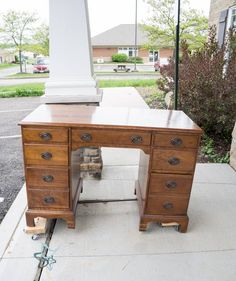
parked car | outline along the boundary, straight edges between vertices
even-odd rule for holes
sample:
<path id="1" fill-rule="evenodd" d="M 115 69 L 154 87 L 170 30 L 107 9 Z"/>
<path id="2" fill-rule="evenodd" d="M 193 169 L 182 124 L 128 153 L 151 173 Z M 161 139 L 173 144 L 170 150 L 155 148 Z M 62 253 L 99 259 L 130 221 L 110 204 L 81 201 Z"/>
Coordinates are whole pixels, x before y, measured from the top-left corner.
<path id="1" fill-rule="evenodd" d="M 43 57 L 41 57 L 36 60 L 36 64 L 33 65 L 33 73 L 49 73 L 49 58 Z"/>

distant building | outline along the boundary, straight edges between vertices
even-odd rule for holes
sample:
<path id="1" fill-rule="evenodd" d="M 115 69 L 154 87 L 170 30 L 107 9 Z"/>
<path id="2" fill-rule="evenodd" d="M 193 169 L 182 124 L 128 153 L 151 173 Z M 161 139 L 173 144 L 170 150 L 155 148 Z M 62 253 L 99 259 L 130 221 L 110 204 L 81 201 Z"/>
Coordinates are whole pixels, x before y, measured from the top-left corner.
<path id="1" fill-rule="evenodd" d="M 236 0 L 211 0 L 210 12 L 209 17 L 209 25 L 216 25 L 217 29 L 217 34 L 219 43 L 221 44 L 225 41 L 224 40 L 227 30 L 231 27 L 236 27 Z"/>
<path id="2" fill-rule="evenodd" d="M 135 24 L 121 24 L 102 33 L 97 35 L 92 38 L 93 58 L 94 61 L 106 62 L 110 62 L 113 54 L 120 53 L 125 53 L 129 57 L 135 57 L 135 37 Z M 168 48 L 164 49 L 156 50 L 148 50 L 144 48 L 144 45 L 147 44 L 148 40 L 146 32 L 142 30 L 142 28 L 138 25 L 137 36 L 137 56 L 142 58 L 144 63 L 151 63 L 157 61 L 157 60 L 166 61 L 173 55 L 173 50 Z"/>
<path id="3" fill-rule="evenodd" d="M 16 60 L 15 59 L 14 53 L 8 50 L 4 49 L 0 49 L 0 64 L 5 63 L 10 63 Z"/>

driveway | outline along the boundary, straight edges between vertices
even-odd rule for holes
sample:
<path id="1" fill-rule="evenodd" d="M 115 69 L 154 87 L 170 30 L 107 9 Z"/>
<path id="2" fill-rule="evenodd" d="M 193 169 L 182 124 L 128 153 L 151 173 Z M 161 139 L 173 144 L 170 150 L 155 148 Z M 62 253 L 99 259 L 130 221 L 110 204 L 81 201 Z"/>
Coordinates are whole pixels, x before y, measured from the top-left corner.
<path id="1" fill-rule="evenodd" d="M 19 66 L 15 67 L 12 67 L 4 69 L 1 69 L 0 72 L 0 78 L 3 78 L 9 75 L 11 75 L 19 72 L 20 68 L 19 70 Z"/>
<path id="2" fill-rule="evenodd" d="M 23 164 L 20 131 L 20 127 L 16 124 L 22 119 L 30 112 L 39 105 L 39 97 L 34 97 L 30 98 L 12 98 L 0 99 L 0 149 L 1 153 L 0 170 L 1 175 L 0 180 L 0 223 L 10 207 L 15 198 L 22 186 L 24 182 Z"/>

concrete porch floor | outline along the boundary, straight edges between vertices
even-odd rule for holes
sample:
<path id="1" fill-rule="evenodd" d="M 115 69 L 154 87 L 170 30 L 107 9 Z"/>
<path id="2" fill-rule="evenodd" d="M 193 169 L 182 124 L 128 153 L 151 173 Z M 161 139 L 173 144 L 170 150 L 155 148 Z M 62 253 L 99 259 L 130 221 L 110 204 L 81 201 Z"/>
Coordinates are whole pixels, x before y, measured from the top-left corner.
<path id="1" fill-rule="evenodd" d="M 235 280 L 236 272 L 236 222 L 235 218 L 236 210 L 236 173 L 228 164 L 197 164 L 188 214 L 190 219 L 188 232 L 184 234 L 179 233 L 172 227 L 161 227 L 156 224 L 151 224 L 146 232 L 138 232 L 138 225 L 139 220 L 137 201 L 89 204 L 79 204 L 77 211 L 76 230 L 68 229 L 64 221 L 58 219 L 49 245 L 51 250 L 56 250 L 54 256 L 56 260 L 52 270 L 44 269 L 39 280 L 44 281 L 72 281 L 76 280 L 89 281 L 93 280 L 112 281 L 164 281 L 168 280 L 177 281 L 230 281 Z M 0 281 L 30 281 L 35 280 L 38 262 L 32 255 L 36 252 L 41 251 L 41 244 L 45 242 L 45 236 L 36 241 L 31 240 L 31 235 L 26 235 L 23 231 L 25 224 L 24 212 L 26 207 L 26 200 L 25 189 L 22 189 L 12 207 L 0 226 Z M 103 148 L 103 154 L 104 168 L 101 180 L 87 179 L 84 184 L 83 199 L 134 199 L 134 183 L 137 176 L 138 150 Z M 133 88 L 105 90 L 103 105 L 118 105 L 122 106 L 121 101 L 128 101 L 128 106 L 146 106 Z"/>

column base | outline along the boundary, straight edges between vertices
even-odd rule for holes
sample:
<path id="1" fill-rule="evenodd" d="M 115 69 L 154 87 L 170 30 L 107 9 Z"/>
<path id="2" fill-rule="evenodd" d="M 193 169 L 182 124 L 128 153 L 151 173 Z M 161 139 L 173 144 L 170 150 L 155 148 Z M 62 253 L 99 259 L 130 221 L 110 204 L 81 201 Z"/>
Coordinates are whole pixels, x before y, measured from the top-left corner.
<path id="1" fill-rule="evenodd" d="M 102 99 L 102 89 L 97 88 L 96 81 L 92 79 L 83 80 L 79 81 L 66 81 L 60 82 L 50 81 L 45 84 L 45 94 L 40 98 L 41 103 L 100 103 Z"/>
<path id="2" fill-rule="evenodd" d="M 70 94 L 62 95 L 46 95 L 41 96 L 40 101 L 42 103 L 46 103 L 44 104 L 51 103 L 71 103 L 94 104 L 98 104 L 101 102 L 102 98 L 102 91 L 101 89 L 101 93 L 96 95 L 68 95 Z"/>

